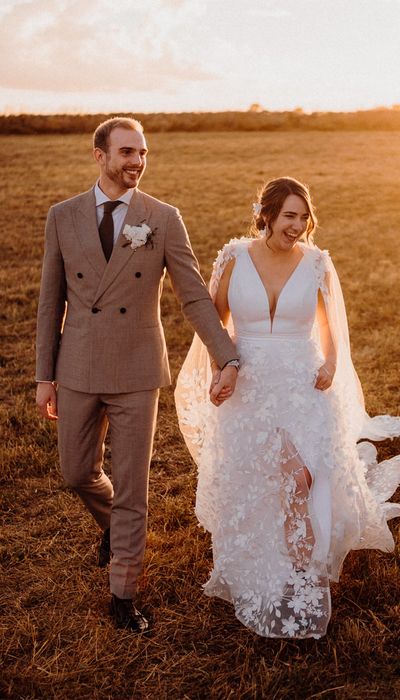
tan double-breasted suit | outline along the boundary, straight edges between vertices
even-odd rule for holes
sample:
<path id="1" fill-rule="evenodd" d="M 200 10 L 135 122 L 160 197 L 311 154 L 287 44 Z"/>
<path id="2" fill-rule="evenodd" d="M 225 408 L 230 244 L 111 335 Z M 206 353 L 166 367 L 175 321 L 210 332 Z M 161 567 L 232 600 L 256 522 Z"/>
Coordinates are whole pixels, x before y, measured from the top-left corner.
<path id="1" fill-rule="evenodd" d="M 77 491 L 103 530 L 111 524 L 111 547 L 113 554 L 110 571 L 111 592 L 122 598 L 131 598 L 135 595 L 137 577 L 142 567 L 146 533 L 148 474 L 155 424 L 159 388 L 170 383 L 167 352 L 160 316 L 160 299 L 164 274 L 167 269 L 183 312 L 220 366 L 237 356 L 234 346 L 221 324 L 200 274 L 183 222 L 177 209 L 135 189 L 123 225 L 146 223 L 152 231 L 150 241 L 133 251 L 121 231 L 108 264 L 102 250 L 97 226 L 94 190 L 89 191 L 52 207 L 48 214 L 37 332 L 37 380 L 57 381 L 59 449 L 62 472 L 68 484 Z M 104 438 L 109 425 L 110 429 L 113 485 L 102 470 Z"/>

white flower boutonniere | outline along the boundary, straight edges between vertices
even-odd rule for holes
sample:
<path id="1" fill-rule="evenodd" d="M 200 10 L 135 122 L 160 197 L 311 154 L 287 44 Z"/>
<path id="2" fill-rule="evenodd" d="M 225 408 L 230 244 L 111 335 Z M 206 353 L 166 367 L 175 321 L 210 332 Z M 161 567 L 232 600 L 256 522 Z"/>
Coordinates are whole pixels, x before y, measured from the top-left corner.
<path id="1" fill-rule="evenodd" d="M 134 250 L 142 246 L 147 244 L 152 243 L 152 238 L 155 233 L 151 229 L 146 223 L 143 222 L 136 226 L 125 225 L 123 231 L 123 235 L 127 238 L 128 242 L 124 244 L 124 247 L 129 245 Z"/>

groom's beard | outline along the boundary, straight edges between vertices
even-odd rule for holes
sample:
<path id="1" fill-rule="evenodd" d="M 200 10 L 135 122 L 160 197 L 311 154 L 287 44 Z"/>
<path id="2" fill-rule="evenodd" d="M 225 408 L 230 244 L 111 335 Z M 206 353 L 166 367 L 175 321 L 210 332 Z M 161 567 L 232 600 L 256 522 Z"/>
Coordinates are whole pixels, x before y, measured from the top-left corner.
<path id="1" fill-rule="evenodd" d="M 144 171 L 145 167 L 144 165 L 133 173 L 128 173 L 126 168 L 114 168 L 106 164 L 105 175 L 112 181 L 122 189 L 136 188 Z"/>

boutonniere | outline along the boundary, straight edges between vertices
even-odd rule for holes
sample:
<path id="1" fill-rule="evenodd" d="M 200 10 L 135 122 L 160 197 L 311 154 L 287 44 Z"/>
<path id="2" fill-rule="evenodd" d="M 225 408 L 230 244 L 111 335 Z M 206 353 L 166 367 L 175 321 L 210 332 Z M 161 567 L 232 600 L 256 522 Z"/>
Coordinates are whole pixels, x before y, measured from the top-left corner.
<path id="1" fill-rule="evenodd" d="M 142 222 L 136 226 L 125 225 L 123 230 L 123 234 L 126 238 L 128 242 L 122 245 L 123 247 L 130 246 L 134 250 L 144 245 L 153 247 L 153 242 L 152 240 L 156 229 L 152 230 L 146 223 Z"/>

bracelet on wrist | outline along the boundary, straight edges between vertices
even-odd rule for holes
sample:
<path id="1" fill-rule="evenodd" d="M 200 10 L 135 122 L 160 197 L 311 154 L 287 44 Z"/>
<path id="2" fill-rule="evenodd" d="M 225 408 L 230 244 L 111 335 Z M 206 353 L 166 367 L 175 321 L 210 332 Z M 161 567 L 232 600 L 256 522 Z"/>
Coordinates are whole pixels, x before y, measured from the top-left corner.
<path id="1" fill-rule="evenodd" d="M 240 367 L 240 363 L 239 359 L 233 359 L 229 361 L 224 365 L 224 368 L 228 366 L 232 366 L 235 367 L 239 372 Z"/>

